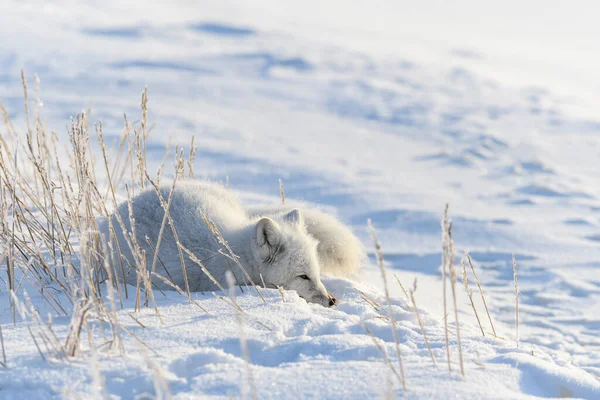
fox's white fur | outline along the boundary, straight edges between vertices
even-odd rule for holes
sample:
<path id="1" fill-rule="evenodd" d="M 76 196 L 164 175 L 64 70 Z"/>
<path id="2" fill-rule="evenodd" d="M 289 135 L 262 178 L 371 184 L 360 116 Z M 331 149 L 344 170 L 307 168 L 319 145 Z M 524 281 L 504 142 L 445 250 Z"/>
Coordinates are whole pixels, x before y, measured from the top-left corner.
<path id="1" fill-rule="evenodd" d="M 338 276 L 355 272 L 360 265 L 364 253 L 360 244 L 349 229 L 332 217 L 317 211 L 302 211 L 278 207 L 245 210 L 235 196 L 221 185 L 199 181 L 183 181 L 177 184 L 169 211 L 174 223 L 181 245 L 188 249 L 200 260 L 219 283 L 226 287 L 226 271 L 231 271 L 239 284 L 250 284 L 239 267 L 230 259 L 218 252 L 222 249 L 202 217 L 202 212 L 215 224 L 255 284 L 292 290 L 308 301 L 330 306 L 335 304 L 336 300 L 325 288 L 320 277 L 321 272 Z M 164 215 L 164 210 L 154 188 L 137 194 L 132 203 L 136 240 L 146 255 L 146 265 L 150 268 Z M 168 224 L 164 230 L 159 249 L 156 272 L 168 278 L 184 289 L 184 278 L 178 246 Z M 197 291 L 208 291 L 218 289 L 196 263 L 184 253 L 185 263 L 190 290 Z M 113 214 L 113 224 L 123 258 L 130 267 L 135 265 L 134 259 L 117 220 Z M 128 231 L 132 232 L 128 204 L 124 202 L 117 209 Z M 128 268 L 125 278 L 132 284 L 138 279 L 134 268 Z M 165 201 L 170 197 L 171 185 L 160 186 L 160 191 Z M 152 281 L 159 289 L 171 289 L 162 281 L 156 278 Z M 108 237 L 108 223 L 103 223 L 102 232 Z"/>
<path id="2" fill-rule="evenodd" d="M 362 244 L 349 228 L 332 216 L 323 212 L 312 209 L 305 209 L 301 211 L 308 234 L 318 241 L 317 250 L 321 273 L 338 277 L 356 274 L 366 257 Z M 275 207 L 248 207 L 248 213 L 254 217 L 258 216 L 276 218 L 290 212 L 293 208 L 282 206 Z"/>

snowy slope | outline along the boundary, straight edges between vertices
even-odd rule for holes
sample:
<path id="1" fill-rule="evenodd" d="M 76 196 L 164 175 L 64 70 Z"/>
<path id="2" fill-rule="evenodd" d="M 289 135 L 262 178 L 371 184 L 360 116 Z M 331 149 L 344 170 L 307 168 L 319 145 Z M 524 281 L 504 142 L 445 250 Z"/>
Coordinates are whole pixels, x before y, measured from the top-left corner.
<path id="1" fill-rule="evenodd" d="M 117 139 L 123 126 L 123 114 L 139 116 L 139 93 L 147 85 L 150 95 L 150 121 L 154 122 L 149 161 L 155 170 L 162 160 L 168 140 L 186 147 L 196 134 L 196 175 L 229 183 L 247 203 L 277 203 L 280 178 L 289 200 L 319 206 L 338 215 L 372 249 L 365 222 L 371 218 L 379 234 L 388 268 L 408 287 L 418 277 L 417 299 L 439 366 L 433 366 L 419 328 L 397 285 L 392 286 L 410 398 L 449 398 L 600 397 L 600 217 L 600 193 L 596 162 L 600 153 L 600 119 L 594 118 L 598 76 L 578 66 L 596 66 L 590 11 L 580 21 L 577 5 L 567 10 L 549 5 L 543 17 L 509 2 L 506 9 L 524 13 L 508 30 L 501 29 L 505 16 L 467 1 L 451 12 L 441 4 L 359 3 L 353 8 L 339 2 L 218 2 L 178 1 L 168 5 L 143 2 L 4 2 L 0 14 L 0 35 L 6 39 L 0 49 L 0 98 L 16 126 L 23 126 L 23 96 L 18 69 L 40 75 L 43 118 L 62 140 L 69 117 L 90 106 L 92 121 L 103 120 L 105 134 Z M 368 398 L 403 392 L 363 325 L 381 340 L 393 361 L 396 357 L 389 323 L 355 291 L 358 287 L 383 306 L 380 275 L 373 258 L 358 281 L 325 280 L 342 303 L 335 310 L 309 305 L 290 292 L 283 303 L 278 292 L 267 291 L 268 305 L 252 294 L 240 294 L 240 302 L 249 315 L 272 329 L 246 321 L 252 372 L 260 398 Z M 149 359 L 163 370 L 172 394 L 182 398 L 233 397 L 248 389 L 235 314 L 221 299 L 198 295 L 199 302 L 212 313 L 210 317 L 174 293 L 160 300 L 164 326 L 149 312 L 138 317 L 146 329 L 128 317 L 133 308 L 121 311 L 122 319 L 158 356 L 129 340 L 130 355 L 124 358 L 101 353 L 99 366 L 110 394 L 127 398 L 143 392 L 155 393 Z M 446 373 L 440 263 L 440 221 L 445 202 L 449 202 L 457 251 L 471 250 L 500 339 L 482 338 L 462 289 L 459 301 L 463 325 L 466 380 Z M 43 363 L 22 322 L 13 326 L 5 288 L 1 288 L 0 310 L 10 369 L 0 369 L 0 397 L 20 398 L 26 389 L 34 397 L 59 396 L 66 386 L 77 392 L 95 392 L 88 355 L 69 364 Z M 517 254 L 521 289 L 521 346 L 515 346 L 512 252 Z M 552 42 L 536 42 L 540 31 L 557 21 L 570 21 L 576 29 Z M 56 333 L 65 335 L 68 321 L 55 316 Z M 439 15 L 428 11 L 441 6 Z"/>

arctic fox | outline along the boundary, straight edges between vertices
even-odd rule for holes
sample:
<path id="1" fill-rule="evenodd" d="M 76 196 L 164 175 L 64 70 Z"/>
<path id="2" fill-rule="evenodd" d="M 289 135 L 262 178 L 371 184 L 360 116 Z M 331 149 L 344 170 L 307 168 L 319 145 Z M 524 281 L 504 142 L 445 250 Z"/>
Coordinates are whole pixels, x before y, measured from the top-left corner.
<path id="1" fill-rule="evenodd" d="M 214 223 L 252 280 L 255 284 L 294 290 L 305 300 L 327 306 L 334 306 L 338 301 L 325 288 L 320 277 L 321 272 L 336 275 L 350 274 L 357 270 L 364 254 L 360 243 L 346 227 L 332 217 L 317 211 L 300 211 L 296 209 L 268 208 L 245 210 L 234 195 L 222 186 L 214 183 L 198 181 L 182 181 L 176 186 L 169 210 L 181 245 L 191 251 L 206 267 L 211 274 L 221 285 L 226 286 L 226 271 L 231 271 L 239 284 L 250 284 L 241 270 L 232 260 L 219 252 L 222 246 L 216 239 L 203 218 L 202 213 Z M 146 263 L 150 269 L 164 215 L 164 211 L 156 191 L 153 187 L 137 195 L 132 201 L 134 226 L 137 243 L 146 254 Z M 167 277 L 182 289 L 185 284 L 179 249 L 170 227 L 166 225 L 160 244 L 156 272 Z M 197 264 L 183 252 L 190 291 L 208 291 L 218 289 Z M 130 267 L 136 265 L 116 217 L 112 215 L 113 223 L 122 257 Z M 132 232 L 128 204 L 124 202 L 117 210 L 128 232 Z M 138 279 L 135 269 L 131 267 L 124 278 L 132 284 Z M 160 186 L 160 192 L 165 201 L 169 198 L 172 186 Z M 154 277 L 153 284 L 162 289 L 172 289 L 164 282 Z M 104 223 L 102 229 L 103 233 L 108 238 L 108 224 Z"/>

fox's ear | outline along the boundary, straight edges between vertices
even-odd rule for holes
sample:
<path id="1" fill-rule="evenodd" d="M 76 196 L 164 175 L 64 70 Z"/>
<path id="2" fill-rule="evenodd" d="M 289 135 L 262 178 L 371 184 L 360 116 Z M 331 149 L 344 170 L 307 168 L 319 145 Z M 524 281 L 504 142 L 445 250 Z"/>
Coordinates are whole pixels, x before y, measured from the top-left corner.
<path id="1" fill-rule="evenodd" d="M 262 247 L 266 245 L 270 247 L 275 246 L 280 242 L 281 238 L 281 232 L 279 227 L 276 222 L 271 219 L 267 217 L 263 217 L 258 221 L 257 226 L 256 236 L 258 245 Z"/>
<path id="2" fill-rule="evenodd" d="M 305 225 L 304 224 L 304 220 L 300 210 L 296 209 L 293 209 L 283 217 L 286 221 L 288 221 L 293 224 L 301 226 Z"/>

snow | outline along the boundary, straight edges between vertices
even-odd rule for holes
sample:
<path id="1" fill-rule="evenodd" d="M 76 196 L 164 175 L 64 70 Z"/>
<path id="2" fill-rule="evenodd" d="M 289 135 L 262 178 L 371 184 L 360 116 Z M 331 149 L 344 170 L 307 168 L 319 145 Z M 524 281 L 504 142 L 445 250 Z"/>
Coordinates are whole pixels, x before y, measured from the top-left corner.
<path id="1" fill-rule="evenodd" d="M 40 75 L 43 118 L 64 143 L 68 118 L 91 106 L 91 121 L 103 120 L 105 135 L 112 141 L 121 133 L 124 115 L 139 116 L 139 92 L 149 87 L 149 120 L 155 125 L 148 150 L 151 171 L 161 164 L 168 140 L 186 147 L 196 134 L 196 174 L 204 178 L 228 182 L 247 204 L 277 204 L 281 177 L 289 201 L 330 211 L 352 227 L 372 254 L 361 275 L 355 280 L 325 278 L 324 283 L 341 302 L 332 310 L 306 303 L 294 293 L 265 289 L 266 305 L 251 289 L 237 295 L 246 315 L 244 330 L 258 398 L 370 398 L 392 394 L 414 398 L 516 398 L 549 397 L 600 398 L 600 191 L 597 181 L 600 121 L 597 116 L 598 78 L 596 4 L 509 1 L 494 7 L 482 2 L 357 2 L 221 1 L 217 3 L 179 0 L 171 2 L 4 1 L 0 15 L 0 49 L 0 100 L 21 132 L 25 122 L 19 69 Z M 14 324 L 5 287 L 0 288 L 0 315 L 9 368 L 0 368 L 0 398 L 41 398 L 102 395 L 94 377 L 96 362 L 108 393 L 118 399 L 156 392 L 155 383 L 163 378 L 175 398 L 231 398 L 250 394 L 236 311 L 217 295 L 195 295 L 209 315 L 174 292 L 158 297 L 163 326 L 151 309 L 134 314 L 132 301 L 119 311 L 120 321 L 147 345 L 125 336 L 126 356 L 88 349 L 68 362 L 42 360 L 23 320 Z M 459 378 L 457 343 L 452 339 L 452 376 L 447 372 L 442 304 L 440 222 L 445 202 L 449 202 L 458 263 L 464 249 L 471 252 L 499 338 L 494 339 L 478 293 L 473 296 L 487 336 L 482 337 L 461 282 L 457 284 L 466 378 Z M 398 367 L 392 330 L 386 316 L 381 278 L 366 225 L 371 218 L 383 247 L 409 392 L 404 393 L 366 327 Z M 418 277 L 417 304 L 438 365 L 434 367 L 418 324 L 392 274 L 408 287 Z M 70 324 L 29 291 L 44 320 L 51 311 L 54 332 L 64 341 Z M 518 262 L 520 291 L 520 347 L 516 347 L 512 253 Z M 382 306 L 377 310 L 364 300 L 358 289 Z M 95 336 L 103 329 L 96 321 Z"/>

